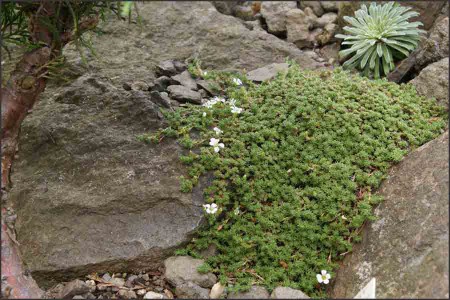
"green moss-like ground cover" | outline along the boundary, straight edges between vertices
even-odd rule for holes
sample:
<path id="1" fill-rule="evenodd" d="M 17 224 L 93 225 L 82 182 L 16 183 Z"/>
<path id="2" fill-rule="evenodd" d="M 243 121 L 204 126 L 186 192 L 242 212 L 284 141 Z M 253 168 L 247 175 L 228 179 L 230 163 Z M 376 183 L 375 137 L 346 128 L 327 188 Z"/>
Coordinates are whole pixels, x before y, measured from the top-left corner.
<path id="1" fill-rule="evenodd" d="M 399 85 L 382 80 L 373 81 L 341 70 L 316 72 L 302 71 L 294 64 L 287 74 L 279 74 L 275 80 L 259 85 L 252 84 L 241 77 L 247 87 L 232 86 L 229 74 L 209 72 L 207 76 L 216 80 L 226 87 L 227 99 L 236 98 L 236 106 L 244 109 L 241 114 L 231 114 L 230 104 L 220 102 L 210 108 L 191 105 L 166 114 L 169 127 L 155 134 L 142 136 L 142 140 L 158 140 L 163 135 L 179 138 L 180 144 L 189 149 L 181 159 L 188 166 L 189 177 L 182 180 L 182 189 L 188 193 L 204 173 L 211 171 L 214 175 L 214 181 L 205 191 L 206 203 L 217 203 L 219 209 L 216 214 L 208 215 L 208 223 L 185 250 L 179 252 L 195 256 L 211 243 L 217 245 L 219 254 L 208 259 L 202 270 L 216 272 L 222 281 L 237 290 L 256 284 L 265 286 L 270 290 L 279 285 L 300 289 L 314 298 L 325 296 L 325 288 L 317 282 L 316 275 L 323 269 L 331 273 L 333 279 L 337 263 L 359 238 L 359 231 L 364 222 L 373 219 L 373 206 L 383 200 L 373 192 L 386 175 L 389 167 L 400 160 L 410 151 L 437 136 L 445 126 L 442 110 L 431 100 L 418 96 L 412 85 Z M 217 154 L 209 144 L 210 138 L 219 138 L 225 145 Z M 218 137 L 212 127 L 218 127 L 223 131 Z"/>

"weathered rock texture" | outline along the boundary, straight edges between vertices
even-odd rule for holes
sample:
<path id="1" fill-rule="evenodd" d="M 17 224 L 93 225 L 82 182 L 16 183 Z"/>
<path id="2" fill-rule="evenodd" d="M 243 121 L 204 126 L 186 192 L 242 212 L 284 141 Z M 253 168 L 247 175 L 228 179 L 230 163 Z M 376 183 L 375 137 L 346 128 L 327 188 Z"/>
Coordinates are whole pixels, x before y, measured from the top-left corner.
<path id="1" fill-rule="evenodd" d="M 400 1 L 399 4 L 410 7 L 415 11 L 419 13 L 420 15 L 416 17 L 409 19 L 413 22 L 415 21 L 419 21 L 424 24 L 423 29 L 427 30 L 431 28 L 441 12 L 447 1 Z"/>
<path id="2" fill-rule="evenodd" d="M 449 20 L 448 16 L 443 16 L 438 19 L 430 30 L 429 35 L 421 40 L 419 47 L 410 54 L 410 56 L 399 63 L 395 70 L 388 74 L 388 79 L 395 82 L 404 82 L 418 74 L 423 69 L 428 65 L 449 56 L 449 33 L 448 28 L 449 24 Z"/>
<path id="3" fill-rule="evenodd" d="M 286 32 L 286 13 L 291 10 L 297 8 L 297 3 L 294 1 L 263 1 L 261 7 L 261 13 L 267 24 L 268 30 L 270 33 L 277 34 L 282 34 Z"/>
<path id="4" fill-rule="evenodd" d="M 67 279 L 92 272 L 120 271 L 140 268 L 144 269 L 154 267 L 163 259 L 172 253 L 174 248 L 188 241 L 203 217 L 201 193 L 185 194 L 180 192 L 179 179 L 183 169 L 177 157 L 183 151 L 175 142 L 168 140 L 157 146 L 148 145 L 135 139 L 137 135 L 158 129 L 161 124 L 159 108 L 151 101 L 150 92 L 134 91 L 127 92 L 108 83 L 106 79 L 84 74 L 68 87 L 48 89 L 40 103 L 23 123 L 19 155 L 15 166 L 14 179 L 15 186 L 11 197 L 18 215 L 16 227 L 23 257 L 35 279 L 42 284 L 49 278 Z"/>
<path id="5" fill-rule="evenodd" d="M 448 57 L 429 65 L 421 71 L 419 75 L 410 82 L 415 85 L 418 92 L 422 95 L 429 98 L 433 97 L 437 100 L 439 104 L 447 108 L 448 110 L 449 100 L 449 59 Z"/>
<path id="6" fill-rule="evenodd" d="M 377 279 L 376 290 L 376 298 L 448 298 L 449 294 L 449 260 L 448 237 L 449 231 L 449 185 L 448 132 L 417 149 L 391 170 L 390 175 L 378 191 L 386 199 L 375 211 L 379 219 L 365 228 L 362 243 L 355 246 L 353 254 L 346 257 L 336 276 L 332 298 L 353 298 L 358 292 L 373 277 Z"/>

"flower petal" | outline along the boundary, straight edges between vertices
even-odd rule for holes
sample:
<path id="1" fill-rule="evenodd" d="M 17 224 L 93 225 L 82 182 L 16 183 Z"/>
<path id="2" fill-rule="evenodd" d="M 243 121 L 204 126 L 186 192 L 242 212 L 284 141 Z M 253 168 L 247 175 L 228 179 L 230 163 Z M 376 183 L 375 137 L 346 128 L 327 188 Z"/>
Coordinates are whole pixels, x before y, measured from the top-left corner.
<path id="1" fill-rule="evenodd" d="M 326 275 L 327 273 L 327 271 L 325 270 L 321 270 L 321 274 L 323 275 Z"/>
<path id="2" fill-rule="evenodd" d="M 214 150 L 216 153 L 220 151 L 220 148 L 218 147 L 214 147 Z"/>
<path id="3" fill-rule="evenodd" d="M 328 284 L 329 282 L 329 280 L 327 279 L 323 281 L 324 284 Z"/>
<path id="4" fill-rule="evenodd" d="M 330 279 L 331 277 L 331 275 L 329 274 L 324 275 L 326 276 L 326 280 Z"/>
<path id="5" fill-rule="evenodd" d="M 322 277 L 320 274 L 317 274 L 316 277 L 318 282 L 321 283 L 323 282 Z"/>
<path id="6" fill-rule="evenodd" d="M 223 143 L 219 143 L 218 146 L 222 148 L 224 148 L 224 144 Z"/>

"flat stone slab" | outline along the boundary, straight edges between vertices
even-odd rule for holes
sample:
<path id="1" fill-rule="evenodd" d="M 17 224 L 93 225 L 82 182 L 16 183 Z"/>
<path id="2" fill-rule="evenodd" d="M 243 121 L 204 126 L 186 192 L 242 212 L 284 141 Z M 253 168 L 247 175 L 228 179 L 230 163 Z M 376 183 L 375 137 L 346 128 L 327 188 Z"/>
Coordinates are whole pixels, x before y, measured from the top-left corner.
<path id="1" fill-rule="evenodd" d="M 273 63 L 268 65 L 261 68 L 256 69 L 247 73 L 247 77 L 248 79 L 259 83 L 274 78 L 279 72 L 283 72 L 288 70 L 289 66 L 287 63 Z"/>

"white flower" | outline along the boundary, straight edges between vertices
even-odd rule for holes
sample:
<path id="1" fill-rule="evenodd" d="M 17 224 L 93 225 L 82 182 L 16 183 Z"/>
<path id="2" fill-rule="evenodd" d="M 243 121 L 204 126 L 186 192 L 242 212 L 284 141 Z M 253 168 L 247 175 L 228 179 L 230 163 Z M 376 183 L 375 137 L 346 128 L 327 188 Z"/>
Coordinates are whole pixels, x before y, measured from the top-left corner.
<path id="1" fill-rule="evenodd" d="M 205 208 L 206 213 L 211 214 L 215 214 L 217 212 L 218 208 L 218 206 L 214 203 L 210 204 L 206 204 L 202 206 Z"/>
<path id="2" fill-rule="evenodd" d="M 213 148 L 214 146 L 214 150 L 216 153 L 220 151 L 220 148 L 224 148 L 224 144 L 223 143 L 219 143 L 220 141 L 220 139 L 211 138 L 209 143 Z"/>
<path id="3" fill-rule="evenodd" d="M 223 133 L 223 131 L 217 127 L 214 127 L 213 130 L 215 131 L 216 135 L 221 135 L 219 134 Z"/>
<path id="4" fill-rule="evenodd" d="M 233 98 L 229 100 L 229 105 L 233 107 L 234 105 L 235 107 L 236 100 Z"/>
<path id="5" fill-rule="evenodd" d="M 206 76 L 208 72 L 207 71 L 203 71 L 203 74 L 201 75 Z"/>
<path id="6" fill-rule="evenodd" d="M 220 102 L 225 103 L 226 101 L 224 98 L 218 97 L 217 96 L 212 99 L 216 102 L 214 103 Z"/>
<path id="7" fill-rule="evenodd" d="M 207 116 L 206 112 L 203 112 L 202 116 L 205 117 Z"/>
<path id="8" fill-rule="evenodd" d="M 241 113 L 243 109 L 235 106 L 232 106 L 231 108 L 231 112 L 234 113 L 240 114 Z"/>
<path id="9" fill-rule="evenodd" d="M 212 101 L 208 101 L 204 103 L 203 106 L 209 108 L 211 108 L 215 103 L 210 102 Z"/>
<path id="10" fill-rule="evenodd" d="M 324 270 L 321 270 L 321 274 L 317 274 L 316 277 L 318 282 L 321 283 L 328 284 L 329 282 L 330 277 L 331 279 L 331 275 L 326 272 L 328 271 Z"/>
<path id="11" fill-rule="evenodd" d="M 241 80 L 237 78 L 233 78 L 233 82 L 234 84 L 240 86 L 238 85 L 242 85 L 242 81 Z"/>

